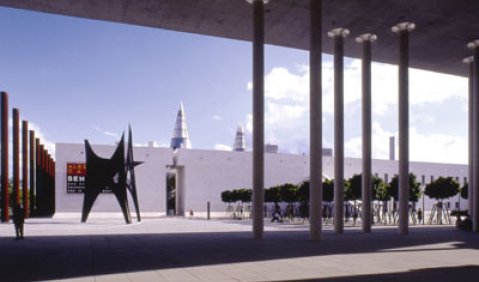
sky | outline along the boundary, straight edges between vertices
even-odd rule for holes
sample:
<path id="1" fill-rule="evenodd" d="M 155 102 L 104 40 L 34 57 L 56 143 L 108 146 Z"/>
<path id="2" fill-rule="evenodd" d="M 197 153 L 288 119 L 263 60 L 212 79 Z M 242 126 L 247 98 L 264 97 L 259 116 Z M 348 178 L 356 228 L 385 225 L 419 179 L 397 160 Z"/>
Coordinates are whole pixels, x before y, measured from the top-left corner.
<path id="1" fill-rule="evenodd" d="M 95 144 L 114 144 L 131 123 L 135 145 L 145 145 L 152 140 L 160 146 L 169 146 L 177 112 L 181 101 L 184 105 L 189 132 L 193 148 L 227 150 L 231 148 L 238 124 L 244 124 L 247 138 L 247 146 L 251 149 L 252 117 L 252 46 L 249 42 L 115 23 L 4 8 L 0 8 L 0 32 L 2 39 L 0 50 L 0 90 L 8 92 L 10 107 L 20 108 L 20 118 L 28 120 L 42 138 L 49 151 L 54 153 L 54 143 L 82 143 L 85 138 Z M 449 163 L 467 163 L 467 78 L 410 69 L 410 160 Z M 309 154 L 309 82 L 308 51 L 265 45 L 265 142 L 279 145 L 280 153 Z M 397 136 L 398 121 L 397 66 L 374 63 L 372 68 L 373 158 L 388 159 L 389 136 Z M 361 157 L 361 60 L 345 58 L 345 133 L 345 157 Z M 333 148 L 333 56 L 323 54 L 323 146 Z M 353 38 L 347 38 L 344 44 L 356 44 Z"/>

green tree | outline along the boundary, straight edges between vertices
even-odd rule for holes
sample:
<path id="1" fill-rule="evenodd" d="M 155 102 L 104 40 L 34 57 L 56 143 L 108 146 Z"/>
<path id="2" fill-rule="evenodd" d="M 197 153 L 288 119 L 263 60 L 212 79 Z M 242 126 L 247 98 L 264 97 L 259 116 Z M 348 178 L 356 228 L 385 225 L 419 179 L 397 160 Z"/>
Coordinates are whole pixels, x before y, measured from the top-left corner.
<path id="1" fill-rule="evenodd" d="M 231 190 L 231 201 L 234 202 L 240 201 L 240 194 L 239 190 L 235 189 Z"/>
<path id="2" fill-rule="evenodd" d="M 310 196 L 310 182 L 308 181 L 304 181 L 299 185 L 297 193 L 298 195 L 298 200 L 303 203 L 305 203 L 309 202 Z"/>
<path id="3" fill-rule="evenodd" d="M 252 191 L 251 189 L 243 188 L 239 188 L 241 189 L 237 189 L 238 200 L 242 202 L 243 203 L 247 202 L 251 202 L 252 198 Z"/>
<path id="4" fill-rule="evenodd" d="M 330 202 L 334 200 L 334 181 L 331 179 L 325 179 L 322 184 L 323 192 L 322 191 L 323 197 L 323 201 L 328 202 Z"/>
<path id="5" fill-rule="evenodd" d="M 416 176 L 410 172 L 409 177 L 409 199 L 407 199 L 411 202 L 417 202 L 419 198 L 420 194 L 420 185 L 417 181 Z M 399 176 L 395 175 L 389 184 L 389 191 L 390 195 L 394 198 L 395 201 L 398 201 L 398 177 Z"/>
<path id="6" fill-rule="evenodd" d="M 362 193 L 362 175 L 360 174 L 354 174 L 351 178 L 345 181 L 345 200 L 351 200 L 355 201 L 361 199 Z"/>
<path id="7" fill-rule="evenodd" d="M 428 184 L 427 183 L 425 190 L 425 194 L 431 198 L 442 201 L 443 200 L 451 197 L 459 193 L 459 184 L 454 177 L 440 177 Z"/>
<path id="8" fill-rule="evenodd" d="M 376 176 L 372 176 L 373 195 L 372 193 L 373 200 L 384 201 L 389 201 L 391 197 L 391 196 L 389 192 L 388 185 L 380 178 Z"/>
<path id="9" fill-rule="evenodd" d="M 280 187 L 278 186 L 274 186 L 267 189 L 265 189 L 265 202 L 272 202 L 277 203 L 281 201 Z"/>
<path id="10" fill-rule="evenodd" d="M 232 201 L 233 203 L 232 191 L 228 190 L 224 190 L 226 191 L 221 192 L 221 198 L 223 202 L 230 204 Z"/>
<path id="11" fill-rule="evenodd" d="M 334 184 L 333 180 L 325 179 L 322 184 L 322 193 L 323 201 L 328 202 L 329 202 L 333 201 L 334 195 Z M 310 183 L 309 181 L 305 181 L 299 186 L 298 193 L 299 201 L 302 202 L 309 202 L 309 195 Z"/>
<path id="12" fill-rule="evenodd" d="M 244 203 L 245 202 L 251 202 L 252 198 L 252 189 L 246 188 L 238 188 L 240 189 L 227 190 L 222 192 L 221 195 L 222 201 L 225 202 L 230 203 L 240 201 Z"/>
<path id="13" fill-rule="evenodd" d="M 281 199 L 286 202 L 288 203 L 292 203 L 298 201 L 298 188 L 296 185 L 289 183 L 287 183 L 282 185 L 281 184 L 280 189 Z"/>

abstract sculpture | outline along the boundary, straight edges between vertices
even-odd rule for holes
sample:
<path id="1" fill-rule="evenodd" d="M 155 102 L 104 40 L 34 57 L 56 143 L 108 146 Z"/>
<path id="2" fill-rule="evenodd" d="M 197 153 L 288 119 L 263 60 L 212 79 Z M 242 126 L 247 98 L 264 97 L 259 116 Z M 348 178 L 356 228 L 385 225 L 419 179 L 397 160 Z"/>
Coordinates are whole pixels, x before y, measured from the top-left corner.
<path id="1" fill-rule="evenodd" d="M 129 126 L 128 141 L 128 145 L 126 161 L 125 168 L 126 166 L 126 175 L 127 177 L 126 186 L 132 197 L 138 221 L 141 221 L 136 187 L 135 175 L 134 171 L 134 167 L 143 163 L 144 162 L 135 162 L 133 156 L 133 148 L 132 135 L 131 126 Z"/>
<path id="2" fill-rule="evenodd" d="M 94 152 L 88 140 L 85 140 L 86 161 L 86 173 L 84 198 L 81 221 L 85 222 L 98 195 L 105 189 L 110 189 L 118 201 L 122 211 L 126 223 L 131 223 L 131 218 L 128 206 L 126 187 L 125 155 L 124 152 L 124 133 L 112 157 L 109 159 L 98 157 Z"/>

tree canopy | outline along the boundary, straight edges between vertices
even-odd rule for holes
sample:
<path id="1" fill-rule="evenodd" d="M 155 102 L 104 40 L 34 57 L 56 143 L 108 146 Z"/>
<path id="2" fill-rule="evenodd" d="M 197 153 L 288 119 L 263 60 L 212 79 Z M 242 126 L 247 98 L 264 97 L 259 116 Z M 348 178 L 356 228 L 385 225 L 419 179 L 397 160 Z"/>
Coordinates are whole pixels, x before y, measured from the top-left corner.
<path id="1" fill-rule="evenodd" d="M 388 184 L 386 183 L 380 178 L 376 176 L 372 176 L 373 194 L 373 200 L 384 201 L 389 201 L 391 197 L 390 192 L 388 188 Z"/>
<path id="2" fill-rule="evenodd" d="M 265 202 L 272 202 L 277 203 L 281 201 L 280 186 L 274 186 L 267 189 L 265 189 Z"/>
<path id="3" fill-rule="evenodd" d="M 431 198 L 438 200 L 446 199 L 458 194 L 459 192 L 459 183 L 452 177 L 440 177 L 428 184 L 427 183 L 425 190 L 425 194 Z"/>
<path id="4" fill-rule="evenodd" d="M 419 198 L 420 194 L 420 185 L 417 181 L 416 176 L 410 172 L 409 177 L 409 198 L 408 200 L 412 202 L 417 202 Z M 398 190 L 399 184 L 398 177 L 399 176 L 395 175 L 389 184 L 389 194 L 393 197 L 395 201 L 398 201 Z"/>
<path id="5" fill-rule="evenodd" d="M 224 190 L 226 191 L 221 192 L 221 198 L 223 202 L 229 203 L 233 202 L 232 191 L 228 190 Z"/>
<path id="6" fill-rule="evenodd" d="M 265 202 L 275 203 L 284 202 L 290 203 L 297 202 L 305 203 L 309 202 L 310 188 L 310 181 L 305 181 L 298 185 L 287 183 L 273 186 L 264 190 L 265 196 Z M 380 178 L 376 176 L 372 176 L 372 200 L 387 201 L 392 197 L 397 201 L 398 199 L 398 176 L 393 177 L 389 185 Z M 345 180 L 345 200 L 356 200 L 361 199 L 362 191 L 362 174 L 355 174 L 349 179 Z M 221 196 L 222 201 L 228 203 L 240 201 L 245 202 L 250 202 L 252 198 L 252 190 L 247 188 L 242 188 L 238 189 L 222 191 Z M 334 200 L 334 180 L 330 179 L 325 179 L 322 183 L 322 196 L 324 202 L 330 202 Z M 409 176 L 409 201 L 417 202 L 420 195 L 420 185 L 417 181 L 415 175 L 411 173 Z"/>
<path id="7" fill-rule="evenodd" d="M 290 183 L 288 183 L 281 185 L 280 188 L 281 199 L 286 202 L 290 203 L 294 202 L 298 200 L 297 196 L 298 186 L 295 185 Z"/>
<path id="8" fill-rule="evenodd" d="M 346 181 L 345 182 L 345 200 L 356 200 L 361 199 L 362 193 L 362 175 L 360 174 L 354 174 L 351 178 Z"/>
<path id="9" fill-rule="evenodd" d="M 310 185 L 309 181 L 304 181 L 299 185 L 297 194 L 298 198 L 299 201 L 304 203 L 309 202 L 310 197 L 309 193 Z"/>
<path id="10" fill-rule="evenodd" d="M 227 202 L 228 203 L 240 201 L 243 202 L 251 202 L 252 198 L 252 189 L 244 188 L 239 188 L 241 189 L 228 190 L 221 192 L 221 198 L 223 202 Z"/>
<path id="11" fill-rule="evenodd" d="M 330 202 L 334 200 L 334 181 L 331 179 L 325 179 L 322 184 L 323 192 L 323 201 L 328 202 Z"/>

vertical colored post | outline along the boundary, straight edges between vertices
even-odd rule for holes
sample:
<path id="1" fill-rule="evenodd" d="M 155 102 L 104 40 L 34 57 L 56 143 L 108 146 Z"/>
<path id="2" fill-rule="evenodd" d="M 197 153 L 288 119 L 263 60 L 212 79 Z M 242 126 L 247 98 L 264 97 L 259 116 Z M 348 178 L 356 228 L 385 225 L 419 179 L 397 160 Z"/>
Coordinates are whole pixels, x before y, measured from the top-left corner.
<path id="1" fill-rule="evenodd" d="M 349 33 L 349 29 L 340 28 L 336 28 L 328 32 L 328 36 L 334 39 L 334 229 L 336 234 L 340 234 L 343 233 L 344 227 L 344 77 L 343 79 L 344 71 L 344 39 Z"/>
<path id="2" fill-rule="evenodd" d="M 47 180 L 48 200 L 48 214 L 51 215 L 52 215 L 53 199 L 53 190 L 51 184 L 52 183 L 51 178 L 51 158 L 50 154 L 46 151 L 46 168 Z"/>
<path id="3" fill-rule="evenodd" d="M 29 181 L 28 176 L 28 149 L 29 145 L 28 140 L 28 122 L 24 120 L 22 123 L 22 188 L 24 217 L 28 219 L 29 213 L 29 204 L 30 202 L 29 197 L 30 195 L 28 189 Z"/>
<path id="4" fill-rule="evenodd" d="M 42 215 L 43 211 L 43 187 L 41 171 L 42 149 L 39 138 L 36 138 L 36 214 L 38 215 Z"/>
<path id="5" fill-rule="evenodd" d="M 29 144 L 30 152 L 29 150 L 30 159 L 29 157 L 30 163 L 30 168 L 29 166 L 30 176 L 30 216 L 34 215 L 35 213 L 35 200 L 36 196 L 35 189 L 35 174 L 36 176 L 35 170 L 36 166 L 35 159 L 35 132 L 32 130 L 29 131 L 30 136 L 29 140 Z"/>
<path id="6" fill-rule="evenodd" d="M 47 162 L 48 178 L 48 182 L 49 198 L 48 203 L 49 201 L 49 215 L 53 215 L 54 214 L 55 200 L 54 180 L 53 167 L 53 160 L 50 154 L 48 154 Z"/>
<path id="7" fill-rule="evenodd" d="M 41 188 L 42 194 L 42 213 L 44 216 L 48 214 L 48 196 L 49 196 L 47 183 L 48 185 L 48 176 L 46 173 L 46 168 L 45 170 L 47 158 L 46 160 L 47 155 L 46 152 L 45 145 L 42 144 L 40 145 L 41 149 L 41 170 L 42 190 Z"/>
<path id="8" fill-rule="evenodd" d="M 53 193 L 52 200 L 53 200 L 52 213 L 55 213 L 56 209 L 56 184 L 55 165 L 55 161 L 52 157 L 51 165 L 52 164 L 51 172 L 52 174 L 52 181 L 51 185 Z"/>
<path id="9" fill-rule="evenodd" d="M 402 236 L 408 234 L 409 230 L 409 219 L 408 215 L 409 211 L 409 108 L 409 78 L 408 74 L 409 62 L 409 33 L 415 28 L 415 24 L 407 22 L 403 22 L 392 27 L 392 31 L 399 35 L 399 88 L 399 152 L 399 183 L 398 187 L 399 201 L 399 232 Z"/>
<path id="10" fill-rule="evenodd" d="M 8 156 L 9 158 L 8 122 L 8 94 L 5 92 L 1 92 L 1 177 L 2 199 L 2 207 L 1 222 L 9 222 L 9 192 L 8 187 L 9 169 Z"/>
<path id="11" fill-rule="evenodd" d="M 19 127 L 20 127 L 19 122 L 20 120 L 19 115 L 19 111 L 16 107 L 12 110 L 13 122 L 13 126 L 12 130 L 13 136 L 12 135 L 13 154 L 12 159 L 13 157 L 13 195 L 14 203 L 18 205 L 20 204 L 20 155 L 19 157 L 20 152 L 20 148 Z"/>
<path id="12" fill-rule="evenodd" d="M 309 212 L 310 218 L 310 239 L 314 241 L 320 241 L 322 228 L 322 214 L 321 210 L 322 206 L 322 1 L 310 0 L 310 52 L 309 56 L 310 66 L 310 192 L 310 208 Z"/>
<path id="13" fill-rule="evenodd" d="M 371 127 L 372 121 L 371 104 L 372 106 L 371 97 L 371 43 L 377 39 L 377 36 L 373 34 L 367 33 L 368 34 L 363 34 L 356 38 L 357 42 L 362 44 L 363 48 L 362 61 L 362 167 L 363 171 L 362 176 L 362 231 L 367 233 L 371 232 L 372 216 L 371 206 L 372 196 L 372 140 L 372 132 Z"/>

